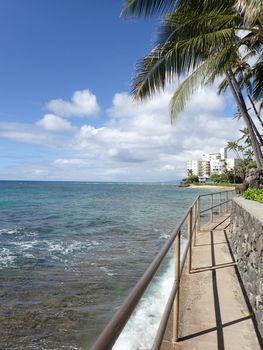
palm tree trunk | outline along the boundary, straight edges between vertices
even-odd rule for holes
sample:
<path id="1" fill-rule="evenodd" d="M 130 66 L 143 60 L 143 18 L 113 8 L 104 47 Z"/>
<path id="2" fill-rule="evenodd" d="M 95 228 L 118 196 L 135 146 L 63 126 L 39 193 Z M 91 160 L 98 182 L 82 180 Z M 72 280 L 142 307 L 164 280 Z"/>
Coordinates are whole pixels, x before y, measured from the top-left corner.
<path id="1" fill-rule="evenodd" d="M 262 127 L 263 129 L 263 122 L 260 116 L 260 114 L 256 107 L 253 99 L 250 93 L 248 85 L 245 83 L 246 90 L 247 94 L 248 97 L 255 114 L 258 120 Z M 242 71 L 240 73 L 243 81 L 245 81 L 244 75 Z"/>
<path id="2" fill-rule="evenodd" d="M 247 94 L 253 109 L 255 114 L 257 117 L 263 129 L 263 122 L 258 111 L 252 98 L 247 88 Z"/>
<path id="3" fill-rule="evenodd" d="M 258 139 L 259 144 L 262 146 L 263 146 L 263 139 L 256 126 L 252 118 L 250 116 L 250 121 L 256 135 Z"/>
<path id="4" fill-rule="evenodd" d="M 231 69 L 229 69 L 226 73 L 227 78 L 238 107 L 245 122 L 248 129 L 251 141 L 252 147 L 252 148 L 254 152 L 256 163 L 258 168 L 262 168 L 263 166 L 263 157 L 262 152 L 257 139 L 252 125 L 250 116 L 247 110 L 247 109 L 242 93 L 240 89 L 233 73 Z"/>

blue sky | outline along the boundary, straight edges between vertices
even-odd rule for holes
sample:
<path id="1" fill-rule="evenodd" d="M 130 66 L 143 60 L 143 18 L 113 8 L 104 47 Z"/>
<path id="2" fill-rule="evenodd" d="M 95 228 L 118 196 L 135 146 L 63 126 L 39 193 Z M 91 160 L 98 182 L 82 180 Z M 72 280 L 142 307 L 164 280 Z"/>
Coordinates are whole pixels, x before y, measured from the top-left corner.
<path id="1" fill-rule="evenodd" d="M 122 1 L 107 1 L 99 2 L 80 0 L 0 0 L 0 35 L 1 51 L 0 60 L 1 92 L 0 96 L 1 108 L 1 118 L 9 118 L 15 121 L 33 121 L 39 114 L 45 102 L 57 96 L 71 97 L 72 91 L 84 89 L 89 86 L 97 97 L 103 109 L 110 105 L 114 91 L 129 89 L 136 60 L 148 51 L 153 41 L 154 21 L 132 20 L 125 20 L 120 18 L 120 13 Z"/>
<path id="2" fill-rule="evenodd" d="M 173 90 L 169 88 L 152 100 L 138 106 L 130 98 L 129 93 L 136 62 L 153 47 L 157 19 L 147 19 L 125 20 L 119 17 L 123 1 L 110 1 L 98 2 L 82 0 L 0 0 L 0 43 L 1 47 L 0 64 L 0 179 L 116 181 L 163 181 L 178 178 L 185 172 L 185 158 L 199 155 L 206 151 L 215 151 L 233 135 L 236 125 L 228 116 L 228 100 L 224 97 L 217 97 L 215 89 L 211 88 L 205 93 L 200 91 L 186 112 L 187 117 L 183 116 L 176 127 L 171 127 L 169 117 L 169 102 Z M 206 124 L 211 123 L 210 131 L 205 130 L 207 142 L 204 142 L 204 134 L 199 131 L 200 122 Z M 192 118 L 192 124 L 189 130 L 187 118 Z M 230 124 L 228 130 L 223 130 L 226 122 Z M 197 140 L 191 146 L 190 138 Z"/>

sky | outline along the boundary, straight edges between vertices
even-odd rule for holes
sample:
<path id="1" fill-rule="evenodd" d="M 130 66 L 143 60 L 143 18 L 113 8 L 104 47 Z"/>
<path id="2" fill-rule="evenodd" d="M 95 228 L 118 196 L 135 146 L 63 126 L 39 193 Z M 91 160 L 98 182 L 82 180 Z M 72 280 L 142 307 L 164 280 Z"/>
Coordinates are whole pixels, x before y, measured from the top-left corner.
<path id="1" fill-rule="evenodd" d="M 130 181 L 174 181 L 186 176 L 186 160 L 199 158 L 203 153 L 216 151 L 238 137 L 239 123 L 232 116 L 235 110 L 229 95 L 217 95 L 216 86 L 200 89 L 192 98 L 187 107 L 174 126 L 170 121 L 169 106 L 176 84 L 143 103 L 135 102 L 130 94 L 137 61 L 153 48 L 159 19 L 155 18 L 124 19 L 119 17 L 123 1 L 105 0 L 100 2 L 83 0 L 0 0 L 0 176 L 0 180 Z"/>

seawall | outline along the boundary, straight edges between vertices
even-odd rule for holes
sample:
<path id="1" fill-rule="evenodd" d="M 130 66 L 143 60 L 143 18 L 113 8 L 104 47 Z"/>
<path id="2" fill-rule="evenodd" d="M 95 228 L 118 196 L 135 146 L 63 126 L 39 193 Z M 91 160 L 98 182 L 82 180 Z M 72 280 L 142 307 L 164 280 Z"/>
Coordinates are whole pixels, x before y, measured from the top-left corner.
<path id="1" fill-rule="evenodd" d="M 229 232 L 229 239 L 232 251 L 234 255 L 242 281 L 251 305 L 254 311 L 259 331 L 263 338 L 263 204 L 262 204 L 239 197 L 233 199 L 233 206 L 231 216 Z"/>

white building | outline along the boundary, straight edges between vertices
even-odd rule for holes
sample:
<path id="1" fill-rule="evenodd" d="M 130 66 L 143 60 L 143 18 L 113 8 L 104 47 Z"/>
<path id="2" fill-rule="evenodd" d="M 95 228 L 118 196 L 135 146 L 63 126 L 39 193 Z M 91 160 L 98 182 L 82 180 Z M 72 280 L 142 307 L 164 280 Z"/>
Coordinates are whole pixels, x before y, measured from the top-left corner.
<path id="1" fill-rule="evenodd" d="M 227 148 L 221 148 L 219 153 L 204 154 L 201 160 L 191 160 L 187 162 L 187 171 L 189 175 L 190 170 L 194 176 L 195 175 L 202 179 L 207 178 L 214 174 L 218 174 L 219 175 L 223 173 L 226 169 L 229 170 L 233 169 L 237 165 L 240 160 L 233 158 L 227 158 Z"/>
<path id="2" fill-rule="evenodd" d="M 210 175 L 214 174 L 218 174 L 219 175 L 223 173 L 225 171 L 226 167 L 226 160 L 224 159 L 212 159 L 210 162 Z"/>
<path id="3" fill-rule="evenodd" d="M 204 177 L 209 178 L 210 174 L 210 162 L 205 160 L 192 160 L 187 162 L 187 171 L 188 173 L 191 171 L 193 175 L 201 177 Z"/>
<path id="4" fill-rule="evenodd" d="M 202 157 L 202 159 L 208 161 L 221 159 L 221 154 L 219 153 L 213 153 L 209 154 L 204 154 Z"/>
<path id="5" fill-rule="evenodd" d="M 240 161 L 240 159 L 232 158 L 227 158 L 226 161 L 226 169 L 229 170 L 233 169 Z"/>
<path id="6" fill-rule="evenodd" d="M 227 148 L 220 148 L 220 151 L 221 159 L 227 159 Z"/>

